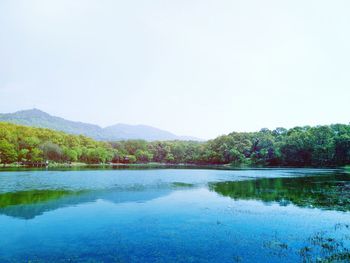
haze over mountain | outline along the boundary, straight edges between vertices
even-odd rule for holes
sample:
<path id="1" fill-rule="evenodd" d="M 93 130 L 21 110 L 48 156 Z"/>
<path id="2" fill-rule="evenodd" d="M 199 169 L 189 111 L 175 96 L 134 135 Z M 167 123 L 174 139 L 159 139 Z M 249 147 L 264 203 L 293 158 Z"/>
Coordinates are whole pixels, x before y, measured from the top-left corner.
<path id="1" fill-rule="evenodd" d="M 52 129 L 72 134 L 80 134 L 99 140 L 112 141 L 134 139 L 141 139 L 149 141 L 162 140 L 201 140 L 197 138 L 188 136 L 179 136 L 167 131 L 150 126 L 144 125 L 129 125 L 120 123 L 103 128 L 97 125 L 86 123 L 67 120 L 60 117 L 53 116 L 36 108 L 29 110 L 24 110 L 11 113 L 0 114 L 0 121 L 29 126 Z"/>

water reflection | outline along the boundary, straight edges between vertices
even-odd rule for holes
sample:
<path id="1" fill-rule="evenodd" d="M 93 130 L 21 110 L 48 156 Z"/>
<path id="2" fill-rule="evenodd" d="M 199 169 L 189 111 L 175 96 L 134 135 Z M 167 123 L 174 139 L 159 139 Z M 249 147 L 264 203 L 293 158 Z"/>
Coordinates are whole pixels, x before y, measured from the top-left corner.
<path id="1" fill-rule="evenodd" d="M 172 190 L 169 188 L 142 188 L 141 187 L 125 189 L 115 188 L 99 190 L 86 190 L 78 191 L 56 190 L 34 190 L 0 194 L 0 214 L 23 219 L 32 219 L 37 216 L 41 215 L 45 212 L 55 210 L 64 207 L 73 206 L 85 203 L 94 202 L 100 199 L 114 203 L 133 202 L 145 202 L 169 194 Z"/>
<path id="2" fill-rule="evenodd" d="M 274 178 L 262 178 L 253 180 L 237 181 L 232 181 L 209 183 L 209 188 L 223 196 L 231 197 L 236 200 L 242 199 L 245 200 L 259 200 L 265 202 L 277 202 L 281 205 L 287 205 L 291 203 L 300 207 L 313 207 L 330 210 L 345 211 L 350 211 L 350 178 L 348 174 L 340 174 L 331 174 L 319 176 L 316 175 L 304 177 Z"/>
<path id="3" fill-rule="evenodd" d="M 350 213 L 341 211 L 349 211 L 349 174 L 336 174 L 332 171 L 298 170 L 265 170 L 247 171 L 181 170 L 75 172 L 53 173 L 49 172 L 27 173 L 7 173 L 0 175 L 0 225 L 5 227 L 0 227 L 0 262 L 6 262 L 98 262 L 264 262 L 350 262 Z M 324 209 L 303 209 L 303 207 L 316 207 Z M 298 206 L 285 206 L 292 203 Z"/>
<path id="4" fill-rule="evenodd" d="M 312 175 L 302 177 L 260 178 L 233 181 L 208 182 L 209 189 L 223 196 L 231 197 L 236 200 L 256 200 L 266 202 L 278 202 L 282 207 L 291 203 L 300 207 L 313 207 L 330 210 L 345 211 L 350 211 L 350 179 L 349 174 L 343 173 Z M 151 184 L 137 184 L 115 185 L 111 188 L 76 190 L 54 189 L 39 189 L 4 193 L 0 194 L 0 214 L 2 214 L 23 219 L 32 219 L 45 212 L 55 210 L 64 207 L 73 206 L 84 203 L 93 202 L 100 199 L 114 203 L 133 202 L 144 202 L 170 194 L 172 192 L 182 188 L 188 189 L 200 186 L 198 185 L 178 181 L 174 182 Z"/>

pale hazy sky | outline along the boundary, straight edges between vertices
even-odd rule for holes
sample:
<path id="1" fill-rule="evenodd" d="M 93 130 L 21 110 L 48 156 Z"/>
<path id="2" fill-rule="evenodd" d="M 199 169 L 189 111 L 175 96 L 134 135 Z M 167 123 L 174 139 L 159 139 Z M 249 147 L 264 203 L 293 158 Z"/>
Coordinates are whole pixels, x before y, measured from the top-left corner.
<path id="1" fill-rule="evenodd" d="M 209 138 L 233 131 L 250 131 L 268 127 L 341 123 L 350 123 L 350 1 L 291 0 L 287 1 L 236 0 L 126 0 L 122 1 L 102 0 L 0 0 L 0 112 L 8 112 L 35 107 L 65 118 L 99 124 L 103 126 L 121 122 L 132 124 L 146 124 L 169 130 L 177 134 Z"/>

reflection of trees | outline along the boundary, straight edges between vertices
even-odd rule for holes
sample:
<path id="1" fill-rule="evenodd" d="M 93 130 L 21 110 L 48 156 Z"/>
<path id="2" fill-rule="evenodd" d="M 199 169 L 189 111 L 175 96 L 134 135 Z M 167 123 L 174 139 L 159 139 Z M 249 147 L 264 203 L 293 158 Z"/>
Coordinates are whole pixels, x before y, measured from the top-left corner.
<path id="1" fill-rule="evenodd" d="M 266 178 L 253 180 L 211 183 L 209 185 L 210 189 L 224 196 L 230 197 L 234 199 L 259 200 L 266 202 L 278 202 L 282 205 L 290 203 L 303 207 L 315 207 L 324 209 L 344 211 L 350 211 L 350 179 L 349 175 L 343 174 L 333 174 L 331 175 L 285 178 Z"/>
<path id="2" fill-rule="evenodd" d="M 81 192 L 76 192 L 64 190 L 30 190 L 28 191 L 13 192 L 0 194 L 0 208 L 3 208 L 8 206 L 17 205 L 33 204 L 41 202 L 43 202 L 60 198 L 66 196 L 73 195 L 77 195 Z"/>
<path id="3" fill-rule="evenodd" d="M 0 214 L 4 214 L 13 217 L 25 219 L 31 219 L 46 212 L 58 209 L 63 207 L 72 206 L 95 201 L 99 199 L 115 203 L 132 202 L 145 202 L 169 194 L 172 190 L 168 188 L 152 188 L 132 187 L 127 189 L 116 188 L 96 190 L 71 191 L 65 190 L 33 190 L 0 194 Z"/>

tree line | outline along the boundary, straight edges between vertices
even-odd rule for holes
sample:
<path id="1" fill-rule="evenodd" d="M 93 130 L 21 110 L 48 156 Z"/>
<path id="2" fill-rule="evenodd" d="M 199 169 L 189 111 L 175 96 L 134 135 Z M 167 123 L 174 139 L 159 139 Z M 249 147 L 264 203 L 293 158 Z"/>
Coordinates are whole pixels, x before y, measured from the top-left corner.
<path id="1" fill-rule="evenodd" d="M 48 129 L 36 128 L 6 123 L 0 123 L 0 163 L 9 164 L 18 162 L 26 164 L 47 161 L 62 163 L 73 162 L 81 162 L 89 164 L 111 163 L 147 163 L 151 162 L 175 164 L 221 165 L 225 164 L 253 166 L 278 166 L 311 167 L 343 166 L 350 163 L 350 125 L 338 124 L 312 127 L 308 126 L 291 128 L 291 129 L 278 128 L 271 130 L 265 128 L 257 132 L 234 132 L 205 142 L 185 141 L 160 141 L 148 142 L 141 140 L 133 140 L 113 142 L 107 142 L 97 141 L 81 135 L 72 135 Z"/>

